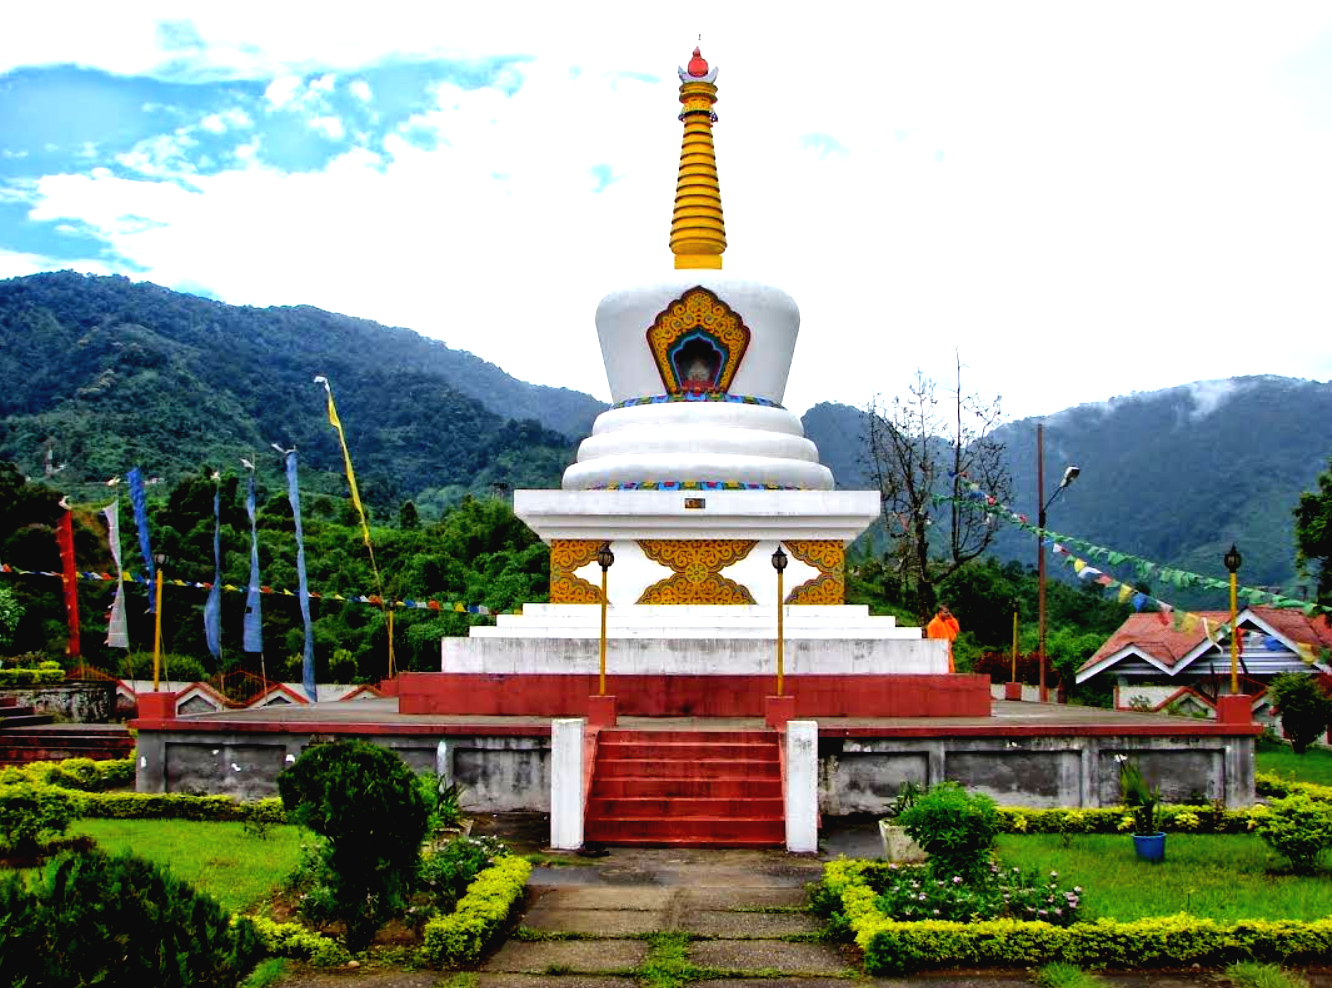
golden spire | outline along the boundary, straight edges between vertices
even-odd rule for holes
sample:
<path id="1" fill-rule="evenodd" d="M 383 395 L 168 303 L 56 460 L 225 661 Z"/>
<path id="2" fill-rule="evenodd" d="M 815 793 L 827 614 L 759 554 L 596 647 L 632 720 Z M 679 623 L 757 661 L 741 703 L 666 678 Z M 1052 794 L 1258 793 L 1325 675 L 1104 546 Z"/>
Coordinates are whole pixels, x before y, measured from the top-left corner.
<path id="1" fill-rule="evenodd" d="M 676 269 L 721 268 L 726 239 L 711 124 L 717 119 L 712 107 L 716 100 L 716 68 L 710 68 L 696 47 L 687 68 L 679 68 L 681 113 L 684 131 L 670 241 Z"/>

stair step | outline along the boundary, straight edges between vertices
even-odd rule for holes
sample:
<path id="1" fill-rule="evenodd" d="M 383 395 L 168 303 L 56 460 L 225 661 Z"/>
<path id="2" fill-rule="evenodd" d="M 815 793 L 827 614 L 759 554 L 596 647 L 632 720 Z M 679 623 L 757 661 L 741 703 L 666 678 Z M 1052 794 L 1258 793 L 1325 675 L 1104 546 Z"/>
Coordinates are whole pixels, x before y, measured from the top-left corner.
<path id="1" fill-rule="evenodd" d="M 774 743 L 744 743 L 724 742 L 714 743 L 696 742 L 618 742 L 606 745 L 599 742 L 599 754 L 608 759 L 643 759 L 665 761 L 708 759 L 767 760 L 778 761 L 778 752 Z"/>
<path id="2" fill-rule="evenodd" d="M 632 818 L 623 817 L 612 820 L 587 820 L 585 826 L 585 839 L 604 842 L 618 841 L 622 838 L 651 839 L 683 839 L 785 841 L 785 825 L 782 819 L 706 817 Z"/>
<path id="3" fill-rule="evenodd" d="M 782 794 L 780 778 L 760 779 L 740 778 L 692 779 L 672 779 L 623 777 L 610 779 L 595 778 L 591 791 L 592 798 L 705 798 L 750 799 L 780 798 Z"/>
<path id="4" fill-rule="evenodd" d="M 708 817 L 784 819 L 784 802 L 780 795 L 772 797 L 756 798 L 649 796 L 591 797 L 588 802 L 587 819 Z"/>
<path id="5" fill-rule="evenodd" d="M 8 715 L 0 719 L 0 731 L 18 727 L 43 725 L 53 723 L 53 719 L 49 714 L 30 714 Z"/>
<path id="6" fill-rule="evenodd" d="M 777 737 L 776 732 L 763 730 L 743 731 L 691 731 L 604 729 L 598 733 L 598 744 L 605 744 L 650 742 L 656 744 L 683 743 L 721 743 L 725 744 L 766 742 L 774 745 Z"/>
<path id="7" fill-rule="evenodd" d="M 30 705 L 20 705 L 15 703 L 5 707 L 0 707 L 0 725 L 3 725 L 11 717 L 32 715 L 36 712 L 34 707 Z"/>
<path id="8" fill-rule="evenodd" d="M 627 759 L 597 758 L 596 775 L 602 778 L 646 778 L 700 779 L 743 778 L 780 779 L 780 763 L 775 760 L 699 759 L 688 761 L 673 761 L 657 759 Z"/>
<path id="9" fill-rule="evenodd" d="M 785 835 L 776 839 L 747 839 L 702 837 L 680 838 L 633 837 L 619 836 L 612 838 L 587 838 L 588 842 L 607 844 L 626 847 L 661 848 L 745 849 L 750 850 L 766 850 L 779 849 L 785 846 Z"/>

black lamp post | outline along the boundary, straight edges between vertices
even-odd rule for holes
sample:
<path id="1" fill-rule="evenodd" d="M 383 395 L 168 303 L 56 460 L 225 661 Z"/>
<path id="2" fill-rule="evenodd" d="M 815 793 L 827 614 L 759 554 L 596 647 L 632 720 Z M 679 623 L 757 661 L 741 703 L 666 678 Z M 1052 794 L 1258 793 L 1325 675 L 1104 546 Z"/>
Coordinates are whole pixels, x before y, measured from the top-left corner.
<path id="1" fill-rule="evenodd" d="M 599 662 L 599 696 L 605 696 L 607 628 L 607 607 L 608 603 L 607 590 L 607 571 L 614 564 L 615 558 L 610 546 L 610 542 L 604 542 L 597 552 L 596 559 L 602 573 L 600 604 L 600 639 Z"/>
<path id="2" fill-rule="evenodd" d="M 777 696 L 783 696 L 784 664 L 784 600 L 783 573 L 789 559 L 779 543 L 771 557 L 771 561 L 777 576 L 777 638 L 776 647 L 777 669 Z"/>
<path id="3" fill-rule="evenodd" d="M 1057 489 L 1047 502 L 1044 498 L 1043 424 L 1037 424 L 1037 446 L 1038 460 L 1037 464 L 1038 504 L 1038 651 L 1039 673 L 1039 700 L 1047 703 L 1049 695 L 1046 677 L 1046 577 L 1045 554 L 1045 531 L 1047 510 L 1057 498 L 1080 474 L 1080 468 L 1074 464 L 1067 467 Z"/>
<path id="4" fill-rule="evenodd" d="M 1223 558 L 1223 563 L 1228 571 L 1230 578 L 1230 632 L 1231 654 L 1231 676 L 1230 691 L 1232 695 L 1239 693 L 1238 678 L 1239 636 L 1237 625 L 1237 574 L 1243 560 L 1236 546 L 1233 544 Z"/>

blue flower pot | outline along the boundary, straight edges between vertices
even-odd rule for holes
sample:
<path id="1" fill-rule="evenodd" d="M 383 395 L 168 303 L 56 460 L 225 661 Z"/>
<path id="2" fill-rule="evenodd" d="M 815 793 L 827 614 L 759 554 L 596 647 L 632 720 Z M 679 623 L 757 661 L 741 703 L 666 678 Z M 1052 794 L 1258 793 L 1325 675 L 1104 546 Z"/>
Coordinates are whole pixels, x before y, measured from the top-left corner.
<path id="1" fill-rule="evenodd" d="M 1139 859 L 1154 862 L 1160 862 L 1164 860 L 1165 852 L 1165 833 L 1160 832 L 1150 835 L 1133 835 L 1133 839 L 1136 853 Z"/>

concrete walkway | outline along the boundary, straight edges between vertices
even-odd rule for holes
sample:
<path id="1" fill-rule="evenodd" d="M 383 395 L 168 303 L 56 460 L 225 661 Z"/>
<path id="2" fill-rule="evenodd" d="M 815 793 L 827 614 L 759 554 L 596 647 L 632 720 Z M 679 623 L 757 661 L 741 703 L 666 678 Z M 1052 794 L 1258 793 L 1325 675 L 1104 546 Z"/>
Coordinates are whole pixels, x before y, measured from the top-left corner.
<path id="1" fill-rule="evenodd" d="M 650 972 L 672 972 L 676 983 L 701 983 L 716 988 L 849 988 L 852 984 L 905 988 L 1024 988 L 1035 983 L 1025 971 L 932 973 L 905 979 L 870 979 L 861 972 L 854 947 L 822 941 L 818 918 L 806 912 L 805 885 L 821 877 L 822 860 L 774 851 L 629 849 L 611 848 L 599 859 L 565 859 L 578 863 L 534 868 L 526 911 L 513 935 L 488 958 L 477 971 L 477 988 L 634 988 Z M 821 858 L 877 855 L 880 849 L 874 820 L 842 820 L 821 834 Z M 1110 988 L 1216 988 L 1230 983 L 1217 973 L 1185 971 L 1104 976 Z M 1308 977 L 1313 988 L 1332 988 L 1332 978 L 1321 972 Z M 511 816 L 506 837 L 523 849 L 524 835 L 514 831 Z"/>

